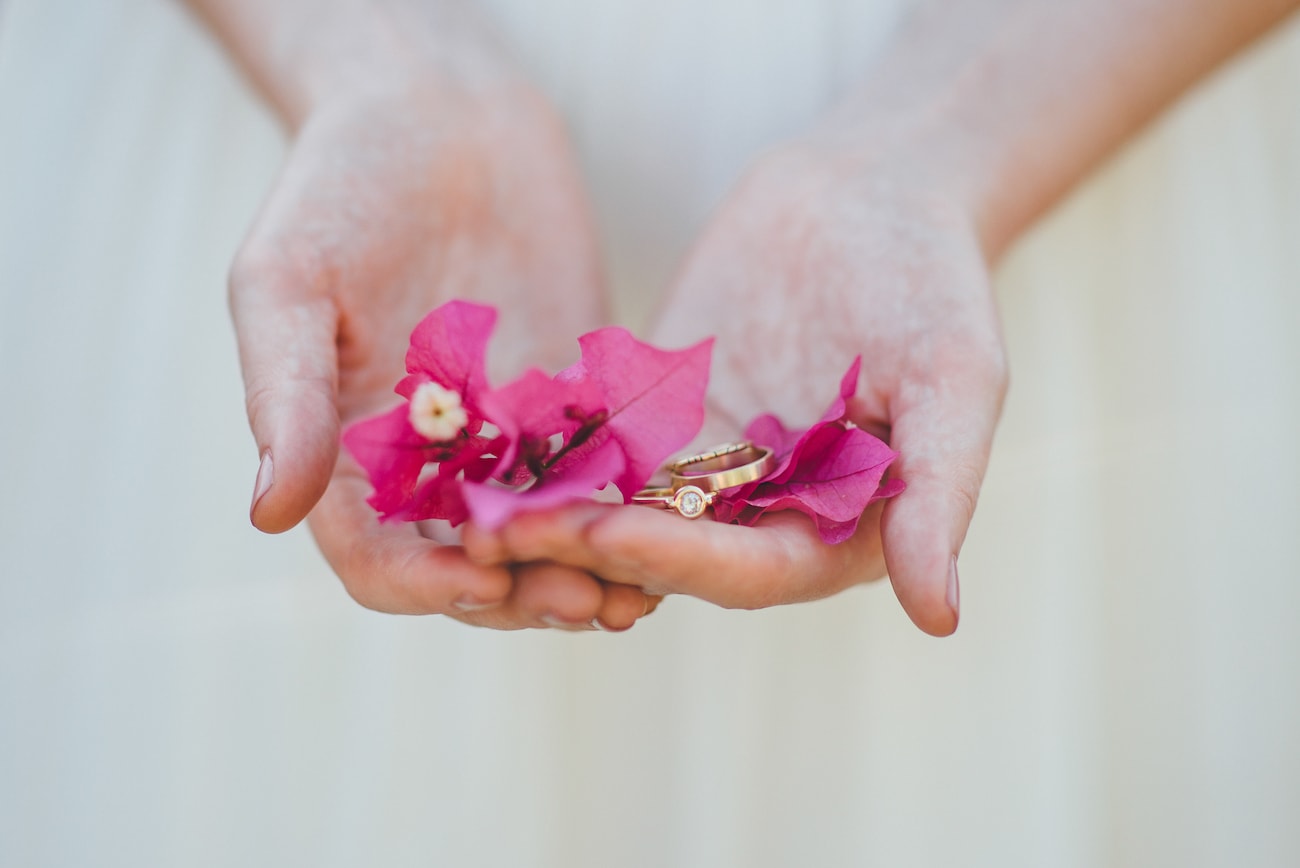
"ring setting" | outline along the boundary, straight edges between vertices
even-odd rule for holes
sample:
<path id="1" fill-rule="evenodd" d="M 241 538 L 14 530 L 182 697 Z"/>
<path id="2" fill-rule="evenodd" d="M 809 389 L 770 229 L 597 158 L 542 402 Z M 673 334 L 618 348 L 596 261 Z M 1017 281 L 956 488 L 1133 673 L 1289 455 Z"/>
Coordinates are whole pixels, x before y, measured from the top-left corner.
<path id="1" fill-rule="evenodd" d="M 650 488 L 642 490 L 632 497 L 633 504 L 658 506 L 665 509 L 674 510 L 684 517 L 690 519 L 699 518 L 717 497 L 716 492 L 707 492 L 693 485 L 687 485 L 679 489 L 667 488 Z"/>
<path id="2" fill-rule="evenodd" d="M 772 449 L 758 446 L 747 441 L 724 444 L 713 449 L 677 460 L 665 466 L 671 477 L 671 486 L 644 489 L 632 497 L 631 503 L 673 510 L 687 519 L 697 519 L 713 504 L 720 492 L 761 480 L 772 473 L 776 466 L 776 458 Z"/>

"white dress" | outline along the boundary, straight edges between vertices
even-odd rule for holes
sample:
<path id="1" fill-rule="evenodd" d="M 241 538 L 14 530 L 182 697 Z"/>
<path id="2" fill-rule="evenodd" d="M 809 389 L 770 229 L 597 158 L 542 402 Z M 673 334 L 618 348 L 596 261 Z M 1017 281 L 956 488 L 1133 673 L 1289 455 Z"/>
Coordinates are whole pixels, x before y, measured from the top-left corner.
<path id="1" fill-rule="evenodd" d="M 954 639 L 930 640 L 911 626 L 883 582 L 814 604 L 739 614 L 676 598 L 627 635 L 493 634 L 447 620 L 376 616 L 347 599 L 303 531 L 264 538 L 245 519 L 255 467 L 223 292 L 225 268 L 284 152 L 276 128 L 185 14 L 161 0 L 8 0 L 0 21 L 0 865 L 895 866 L 1300 865 L 1300 252 L 1300 28 L 1293 24 L 1196 91 L 1024 240 L 999 275 L 1014 382 L 979 512 L 963 555 L 963 624 Z M 736 0 L 657 3 L 497 0 L 492 4 L 529 64 L 569 116 L 596 202 L 625 318 L 635 323 L 716 201 L 754 153 L 809 121 L 889 35 L 901 10 L 893 3 L 758 4 Z"/>

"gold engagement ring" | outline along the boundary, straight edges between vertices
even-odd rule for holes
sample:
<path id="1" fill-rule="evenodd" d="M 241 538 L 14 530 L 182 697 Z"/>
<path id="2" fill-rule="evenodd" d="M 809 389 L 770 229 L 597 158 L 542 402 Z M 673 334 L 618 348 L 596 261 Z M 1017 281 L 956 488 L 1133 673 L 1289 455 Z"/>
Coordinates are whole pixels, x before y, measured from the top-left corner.
<path id="1" fill-rule="evenodd" d="M 692 519 L 700 517 L 716 498 L 716 492 L 706 492 L 695 486 L 689 485 L 678 489 L 668 488 L 646 488 L 632 496 L 632 504 L 655 506 L 676 511 L 685 518 Z"/>

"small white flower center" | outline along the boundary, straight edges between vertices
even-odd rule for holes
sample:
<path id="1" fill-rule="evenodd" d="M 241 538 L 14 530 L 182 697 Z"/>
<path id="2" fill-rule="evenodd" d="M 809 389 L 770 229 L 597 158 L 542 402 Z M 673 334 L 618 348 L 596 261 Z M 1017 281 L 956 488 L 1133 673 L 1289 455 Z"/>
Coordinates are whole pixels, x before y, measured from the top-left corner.
<path id="1" fill-rule="evenodd" d="M 468 415 L 463 407 L 460 395 L 437 384 L 430 382 L 419 386 L 410 399 L 409 420 L 415 430 L 430 441 L 437 442 L 454 439 L 468 423 Z"/>

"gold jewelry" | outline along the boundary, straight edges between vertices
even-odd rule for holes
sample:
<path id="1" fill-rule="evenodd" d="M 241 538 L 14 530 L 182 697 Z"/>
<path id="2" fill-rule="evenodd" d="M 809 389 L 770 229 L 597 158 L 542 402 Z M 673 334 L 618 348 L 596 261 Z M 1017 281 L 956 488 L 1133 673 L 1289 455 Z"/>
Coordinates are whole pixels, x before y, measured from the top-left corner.
<path id="1" fill-rule="evenodd" d="M 754 448 L 751 442 L 747 441 L 736 442 L 723 444 L 705 452 L 679 459 L 664 466 L 671 474 L 678 474 L 689 465 L 709 461 Z"/>
<path id="2" fill-rule="evenodd" d="M 692 519 L 700 517 L 708 506 L 713 503 L 717 495 L 713 492 L 707 492 L 693 485 L 687 485 L 678 489 L 666 488 L 646 488 L 632 496 L 632 504 L 655 506 L 676 511 L 685 518 Z"/>
<path id="3" fill-rule="evenodd" d="M 748 441 L 725 444 L 709 451 L 678 460 L 668 465 L 673 489 L 677 490 L 692 486 L 707 492 L 716 492 L 737 487 L 760 480 L 768 475 L 775 469 L 777 462 L 773 449 L 757 446 Z"/>

